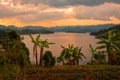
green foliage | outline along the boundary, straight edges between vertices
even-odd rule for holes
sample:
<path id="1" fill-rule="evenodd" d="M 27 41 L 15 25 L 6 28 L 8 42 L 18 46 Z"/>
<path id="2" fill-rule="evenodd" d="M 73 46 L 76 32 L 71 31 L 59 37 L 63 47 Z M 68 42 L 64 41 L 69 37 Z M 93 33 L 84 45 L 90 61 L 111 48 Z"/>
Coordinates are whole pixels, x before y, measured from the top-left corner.
<path id="1" fill-rule="evenodd" d="M 28 61 L 28 57 L 29 56 L 25 55 L 26 54 L 25 51 L 21 50 L 21 51 L 18 57 L 17 62 L 20 67 L 23 68 L 30 63 Z"/>
<path id="2" fill-rule="evenodd" d="M 61 46 L 63 49 L 60 56 L 56 59 L 58 60 L 56 61 L 61 62 L 62 60 L 63 64 L 75 65 L 78 65 L 79 63 L 79 59 L 83 60 L 81 59 L 86 58 L 81 51 L 82 48 L 74 47 L 74 46 L 69 44 L 68 48 L 66 48 L 63 46 Z"/>
<path id="3" fill-rule="evenodd" d="M 10 31 L 12 32 L 9 32 L 3 44 L 3 46 L 4 52 L 1 52 L 0 54 L 0 58 L 1 56 L 0 60 L 2 60 L 1 63 L 7 64 L 11 64 L 20 65 L 23 69 L 23 66 L 27 66 L 25 65 L 30 64 L 29 56 L 29 52 L 24 43 L 21 41 L 20 36 L 21 35 L 19 35 L 14 31 Z"/>
<path id="4" fill-rule="evenodd" d="M 42 60 L 43 58 L 44 64 L 46 67 L 50 67 L 55 65 L 55 57 L 53 57 L 51 51 L 46 51 L 45 54 L 44 53 Z"/>
<path id="5" fill-rule="evenodd" d="M 0 49 L 0 65 L 4 65 L 6 62 L 5 63 L 6 59 L 6 53 L 4 49 Z"/>
<path id="6" fill-rule="evenodd" d="M 106 56 L 104 51 L 96 51 L 99 49 L 97 47 L 95 48 L 94 49 L 90 43 L 89 47 L 90 47 L 89 51 L 90 51 L 92 55 L 91 59 L 91 63 L 89 64 L 98 64 L 96 65 L 101 64 L 105 64 L 106 62 Z"/>
<path id="7" fill-rule="evenodd" d="M 39 37 L 40 39 L 40 34 L 38 34 L 38 36 L 34 39 L 32 35 L 31 34 L 29 35 L 32 41 L 33 44 L 34 42 L 33 49 L 33 57 L 35 57 L 36 61 L 36 66 L 38 66 L 38 54 L 37 50 L 38 44 L 38 40 L 40 40 Z"/>
<path id="8" fill-rule="evenodd" d="M 17 32 L 13 30 L 9 32 L 8 31 L 7 38 L 9 40 L 20 40 L 20 35 L 16 33 Z"/>
<path id="9" fill-rule="evenodd" d="M 30 39 L 31 37 L 33 44 L 34 42 L 33 51 L 33 57 L 35 54 L 36 58 L 36 65 L 38 65 L 37 56 L 37 46 L 41 47 L 40 48 L 40 58 L 39 61 L 40 59 L 39 63 L 40 67 L 42 64 L 42 60 L 44 48 L 49 48 L 49 46 L 50 44 L 54 44 L 55 43 L 49 43 L 46 38 L 46 40 L 41 40 L 40 35 L 39 33 L 35 39 L 31 36 L 33 35 L 30 35 Z"/>
<path id="10" fill-rule="evenodd" d="M 116 57 L 117 55 L 115 54 L 120 52 L 120 45 L 119 47 L 120 43 L 120 35 L 116 33 L 114 33 L 111 31 L 109 31 L 106 39 L 102 38 L 101 37 L 100 41 L 97 43 L 101 45 L 97 47 L 99 48 L 97 49 L 105 49 L 105 52 L 107 52 L 108 58 L 108 63 L 114 65 L 112 64 L 116 64 L 116 60 L 115 58 L 118 58 L 118 62 L 117 63 L 120 64 L 120 55 L 119 53 L 118 57 Z"/>
<path id="11" fill-rule="evenodd" d="M 99 51 L 93 55 L 94 57 L 95 64 L 105 64 L 106 60 L 105 61 L 106 57 L 106 54 L 105 56 L 104 52 Z"/>
<path id="12" fill-rule="evenodd" d="M 17 65 L 16 65 L 9 64 L 5 65 L 0 66 L 2 67 L 2 71 L 0 72 L 4 73 L 2 75 L 3 79 L 1 80 L 21 80 L 21 72 L 20 74 L 21 70 L 20 67 Z"/>

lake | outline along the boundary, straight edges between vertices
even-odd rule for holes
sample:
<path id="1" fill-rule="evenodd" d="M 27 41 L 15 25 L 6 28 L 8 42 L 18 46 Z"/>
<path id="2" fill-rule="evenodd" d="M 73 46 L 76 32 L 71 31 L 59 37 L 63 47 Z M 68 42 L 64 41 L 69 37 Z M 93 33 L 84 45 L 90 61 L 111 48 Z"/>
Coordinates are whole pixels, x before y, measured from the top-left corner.
<path id="1" fill-rule="evenodd" d="M 57 32 L 58 33 L 50 34 L 41 34 L 41 39 L 43 40 L 48 39 L 49 42 L 52 42 L 56 44 L 50 45 L 50 48 L 43 50 L 46 51 L 44 50 L 48 50 L 52 51 L 53 55 L 57 57 L 59 56 L 62 50 L 61 46 L 60 48 L 61 45 L 67 47 L 68 47 L 68 44 L 72 44 L 76 47 L 79 46 L 77 47 L 82 47 L 82 53 L 84 53 L 84 54 L 87 58 L 80 62 L 80 64 L 85 64 L 90 61 L 91 55 L 89 49 L 89 44 L 90 44 L 94 47 L 98 46 L 97 45 L 96 42 L 98 42 L 98 39 L 95 38 L 95 36 L 92 36 L 88 33 L 71 33 Z M 30 61 L 33 63 L 35 63 L 35 58 L 33 58 L 33 43 L 32 43 L 30 38 L 29 35 L 23 35 L 24 39 L 23 41 L 29 49 L 30 53 Z M 35 34 L 31 36 L 35 37 L 34 38 L 38 35 L 36 34 Z M 39 49 L 38 52 L 40 52 Z M 38 56 L 39 58 L 39 53 Z"/>

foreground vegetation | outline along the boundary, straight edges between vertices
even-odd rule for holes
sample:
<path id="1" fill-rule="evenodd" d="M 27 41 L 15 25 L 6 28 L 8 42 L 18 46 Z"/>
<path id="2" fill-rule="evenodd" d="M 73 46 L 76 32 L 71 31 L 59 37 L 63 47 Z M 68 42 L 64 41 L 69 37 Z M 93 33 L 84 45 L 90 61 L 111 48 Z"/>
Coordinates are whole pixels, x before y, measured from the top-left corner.
<path id="1" fill-rule="evenodd" d="M 93 66 L 87 65 L 83 66 L 55 66 L 51 68 L 43 68 L 45 67 L 38 68 L 34 68 L 32 71 L 30 68 L 26 68 L 28 69 L 24 72 L 27 74 L 27 79 L 33 79 L 35 80 L 36 77 L 36 80 L 39 79 L 46 80 L 50 79 L 48 80 L 113 80 L 113 79 L 115 80 L 119 80 L 120 78 L 120 67 L 118 66 L 101 65 L 95 65 Z M 37 73 L 33 71 L 36 71 L 37 69 Z"/>
<path id="2" fill-rule="evenodd" d="M 100 37 L 107 38 L 107 32 L 110 31 L 114 32 L 115 33 L 120 34 L 120 24 L 118 25 L 116 25 L 108 29 L 104 29 L 97 32 L 92 32 L 91 35 L 94 35 L 98 38 L 102 38 Z"/>
<path id="3" fill-rule="evenodd" d="M 3 71 L 3 69 L 1 70 L 0 68 L 0 73 L 1 74 L 0 77 L 1 80 L 120 80 L 120 66 L 103 65 L 82 65 L 74 66 L 64 65 L 54 66 L 50 68 L 46 67 L 39 67 L 31 65 L 32 66 L 27 66 L 26 68 L 22 69 L 19 68 L 19 67 L 12 69 L 14 68 L 8 68 L 7 72 L 2 72 L 1 71 Z M 1 67 L 4 68 L 4 71 L 7 70 L 4 67 Z"/>
<path id="4" fill-rule="evenodd" d="M 14 31 L 10 31 L 4 39 L 2 38 L 0 41 L 0 80 L 120 80 L 120 35 L 111 31 L 108 32 L 107 38 L 100 38 L 99 42 L 96 43 L 100 45 L 95 48 L 94 49 L 90 43 L 89 45 L 90 49 L 88 50 L 90 51 L 92 55 L 91 60 L 89 63 L 89 65 L 79 65 L 80 62 L 78 61 L 85 59 L 87 59 L 86 58 L 82 52 L 81 53 L 82 48 L 76 47 L 74 45 L 70 44 L 69 43 L 68 47 L 61 46 L 63 50 L 58 58 L 56 58 L 53 56 L 51 51 L 45 51 L 44 53 L 44 48 L 49 48 L 49 45 L 55 43 L 50 43 L 46 40 L 42 40 L 39 33 L 38 35 L 35 39 L 30 35 L 31 40 L 34 44 L 33 49 L 33 55 L 36 59 L 36 64 L 34 65 L 33 66 L 30 62 L 29 55 L 29 51 L 25 45 L 22 41 L 23 37 L 22 39 L 19 34 L 18 34 Z M 64 65 L 55 65 L 56 61 L 57 61 Z M 38 62 L 38 53 L 40 56 L 39 63 Z M 37 49 L 37 48 L 41 48 L 40 49 L 39 54 Z"/>

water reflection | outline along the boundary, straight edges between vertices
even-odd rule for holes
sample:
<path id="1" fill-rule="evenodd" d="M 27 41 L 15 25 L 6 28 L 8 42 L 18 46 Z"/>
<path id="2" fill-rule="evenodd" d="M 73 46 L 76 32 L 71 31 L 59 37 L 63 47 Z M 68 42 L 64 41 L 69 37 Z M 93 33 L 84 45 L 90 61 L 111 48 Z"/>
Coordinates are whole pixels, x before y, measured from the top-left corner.
<path id="1" fill-rule="evenodd" d="M 82 51 L 87 58 L 88 59 L 83 59 L 85 60 L 81 61 L 81 64 L 84 64 L 88 62 L 89 60 L 90 62 L 91 55 L 88 49 L 89 49 L 89 44 L 92 44 L 93 47 L 96 47 L 97 46 L 96 42 L 99 40 L 95 39 L 95 37 L 88 34 L 90 33 L 68 33 L 58 32 L 60 33 L 48 34 L 42 34 L 41 37 L 43 40 L 46 39 L 48 39 L 49 42 L 53 42 L 55 43 L 54 45 L 50 45 L 50 48 L 44 50 L 48 50 L 52 51 L 54 56 L 58 57 L 60 54 L 62 50 L 62 48 L 60 46 L 62 45 L 66 47 L 69 45 L 67 44 L 72 44 L 76 47 L 79 46 L 77 47 L 82 47 Z M 31 62 L 35 62 L 35 59 L 33 57 L 33 53 L 32 55 L 33 49 L 33 43 L 31 41 L 30 37 L 28 35 L 24 35 L 24 39 L 23 41 L 29 49 L 30 53 L 30 58 Z M 38 35 L 33 35 L 33 37 L 35 37 Z"/>

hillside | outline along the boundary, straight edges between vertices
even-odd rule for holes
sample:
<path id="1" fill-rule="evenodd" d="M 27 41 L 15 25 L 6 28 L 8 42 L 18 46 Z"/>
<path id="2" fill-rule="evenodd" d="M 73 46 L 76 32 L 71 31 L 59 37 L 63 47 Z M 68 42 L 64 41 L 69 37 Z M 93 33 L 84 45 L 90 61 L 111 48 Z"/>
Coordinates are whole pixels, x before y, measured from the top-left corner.
<path id="1" fill-rule="evenodd" d="M 107 35 L 108 30 L 109 31 L 113 31 L 112 32 L 120 34 L 120 25 L 116 25 L 108 29 L 97 31 L 99 32 L 92 32 L 91 35 L 94 35 L 98 37 L 98 38 L 103 37 L 105 38 Z"/>
<path id="2" fill-rule="evenodd" d="M 18 32 L 16 33 L 23 34 L 30 34 L 28 33 L 33 34 L 39 34 L 37 33 L 45 34 L 54 33 L 54 32 L 49 30 L 46 28 L 39 26 L 27 26 L 20 28 L 17 27 L 13 25 L 8 26 L 0 25 L 0 29 L 2 32 L 2 30 L 6 32 L 11 31 L 9 30 L 14 30 Z"/>
<path id="3" fill-rule="evenodd" d="M 42 33 L 43 34 L 47 34 L 57 32 L 66 32 L 79 33 L 92 32 L 96 32 L 102 30 L 111 28 L 111 27 L 115 25 L 111 24 L 103 24 L 105 25 L 101 25 L 87 26 L 60 26 L 48 28 L 40 26 L 26 26 L 19 28 L 13 25 L 8 26 L 0 25 L 0 29 L 2 32 L 2 30 L 6 32 L 8 32 L 10 30 L 15 30 L 20 34 L 29 34 L 27 33 L 35 34 Z"/>
<path id="4" fill-rule="evenodd" d="M 103 24 L 105 25 L 100 25 L 86 26 L 59 26 L 48 29 L 55 32 L 74 32 L 79 33 L 92 32 L 96 32 L 104 29 L 108 29 L 113 26 L 115 25 L 112 24 Z"/>

